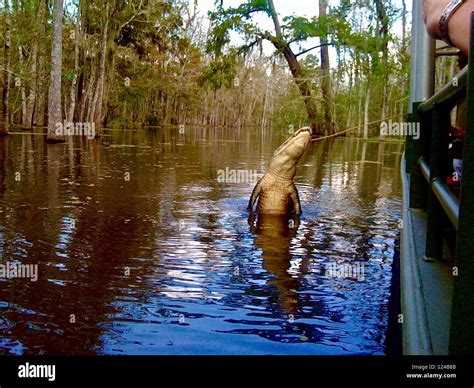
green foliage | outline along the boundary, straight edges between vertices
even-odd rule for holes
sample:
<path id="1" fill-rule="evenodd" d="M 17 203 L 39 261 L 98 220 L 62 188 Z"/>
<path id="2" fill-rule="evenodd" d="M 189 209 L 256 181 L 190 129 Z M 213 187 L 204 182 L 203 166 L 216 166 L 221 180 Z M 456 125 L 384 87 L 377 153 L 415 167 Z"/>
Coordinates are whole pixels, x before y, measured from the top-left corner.
<path id="1" fill-rule="evenodd" d="M 214 12 L 209 12 L 209 18 L 214 32 L 209 36 L 206 48 L 206 52 L 217 56 L 221 54 L 225 46 L 230 43 L 230 32 L 234 31 L 243 35 L 247 43 L 254 42 L 256 37 L 263 36 L 263 32 L 251 20 L 253 13 L 262 12 L 270 15 L 267 0 L 251 0 L 236 7 L 230 7 L 225 9 L 219 4 Z"/>
<path id="2" fill-rule="evenodd" d="M 395 102 L 406 97 L 409 61 L 409 41 L 404 42 L 389 32 L 382 36 L 380 26 L 391 27 L 401 13 L 389 0 L 340 0 L 338 6 L 331 6 L 326 17 L 287 16 L 281 20 L 282 34 L 265 30 L 254 21 L 254 14 L 264 15 L 272 19 L 268 0 L 243 1 L 234 7 L 224 7 L 219 0 L 208 15 L 212 32 L 204 31 L 206 26 L 193 11 L 193 2 L 153 0 L 116 0 L 108 3 L 110 8 L 106 15 L 106 0 L 93 1 L 77 0 L 66 6 L 63 40 L 63 105 L 67 110 L 73 78 L 77 76 L 77 94 L 76 115 L 82 110 L 85 118 L 96 87 L 104 21 L 109 20 L 103 107 L 108 125 L 120 127 L 130 126 L 137 122 L 158 125 L 185 121 L 229 125 L 260 125 L 265 120 L 265 125 L 283 128 L 308 122 L 304 101 L 281 54 L 285 47 L 304 49 L 317 38 L 324 37 L 335 50 L 330 49 L 330 78 L 334 93 L 330 103 L 339 128 L 357 124 L 364 118 L 363 107 L 370 87 L 372 102 L 369 107 L 369 119 L 379 119 L 384 92 L 389 91 L 389 111 L 393 113 L 401 104 Z M 22 77 L 26 97 L 34 87 L 38 95 L 47 96 L 49 82 L 52 29 L 50 7 L 41 23 L 38 17 L 38 0 L 21 2 L 12 16 L 12 71 Z M 308 80 L 317 110 L 318 120 L 323 120 L 322 107 L 320 52 L 317 48 L 297 57 L 301 69 L 301 78 Z M 21 114 L 21 88 L 13 87 L 11 95 L 12 112 L 17 123 Z M 75 40 L 70 38 L 78 19 L 81 28 L 79 70 L 75 68 Z M 271 41 L 277 49 L 269 58 L 257 51 L 263 40 Z M 33 47 L 38 47 L 36 74 L 31 73 Z M 315 14 L 319 2 L 315 0 L 310 5 Z M 240 39 L 233 45 L 231 39 L 236 33 Z"/>
<path id="3" fill-rule="evenodd" d="M 339 15 L 329 15 L 326 17 L 318 17 L 308 18 L 296 16 L 288 16 L 283 19 L 284 23 L 283 27 L 290 41 L 294 42 L 306 40 L 309 38 L 327 36 L 334 46 L 351 45 L 352 32 L 351 27 L 345 20 L 340 18 Z"/>
<path id="4" fill-rule="evenodd" d="M 232 86 L 233 83 L 236 76 L 236 71 L 235 67 L 237 62 L 236 57 L 232 55 L 224 55 L 211 62 L 204 68 L 200 80 L 200 85 L 203 86 L 208 85 L 215 90 L 220 88 L 224 86 L 228 88 Z"/>

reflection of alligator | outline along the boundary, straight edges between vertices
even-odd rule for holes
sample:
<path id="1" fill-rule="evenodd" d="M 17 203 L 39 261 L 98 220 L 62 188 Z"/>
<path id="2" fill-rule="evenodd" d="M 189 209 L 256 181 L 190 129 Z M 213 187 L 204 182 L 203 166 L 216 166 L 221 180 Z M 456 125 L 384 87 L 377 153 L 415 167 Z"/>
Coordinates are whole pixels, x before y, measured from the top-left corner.
<path id="1" fill-rule="evenodd" d="M 259 197 L 257 208 L 258 213 L 281 214 L 287 214 L 293 210 L 295 214 L 301 214 L 301 208 L 298 193 L 293 181 L 296 171 L 296 165 L 301 157 L 304 153 L 311 139 L 312 133 L 310 127 L 305 127 L 298 130 L 275 151 L 268 170 L 266 174 L 259 180 L 254 189 L 247 208 L 252 211 L 255 202 Z"/>
<path id="2" fill-rule="evenodd" d="M 266 214 L 251 214 L 248 220 L 251 232 L 256 235 L 255 244 L 256 247 L 262 249 L 263 268 L 275 277 L 268 283 L 276 287 L 278 294 L 278 302 L 284 312 L 289 314 L 298 312 L 301 304 L 297 293 L 300 287 L 300 278 L 303 274 L 299 273 L 297 277 L 289 273 L 292 256 L 290 252 L 291 241 L 295 237 L 300 224 L 300 220 L 298 216 L 289 217 L 280 215 Z"/>

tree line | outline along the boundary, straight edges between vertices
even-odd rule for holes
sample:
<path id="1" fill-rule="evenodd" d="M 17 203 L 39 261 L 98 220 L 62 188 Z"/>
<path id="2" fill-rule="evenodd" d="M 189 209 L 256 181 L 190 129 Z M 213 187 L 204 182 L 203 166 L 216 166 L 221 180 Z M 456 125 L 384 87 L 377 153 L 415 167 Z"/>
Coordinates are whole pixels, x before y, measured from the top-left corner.
<path id="1" fill-rule="evenodd" d="M 392 0 L 340 0 L 339 5 L 329 7 L 327 0 L 315 1 L 313 5 L 319 16 L 310 18 L 295 15 L 281 17 L 272 0 L 249 0 L 231 8 L 218 0 L 207 15 L 199 14 L 196 1 L 149 0 L 75 1 L 65 3 L 61 0 L 4 0 L 1 10 L 2 104 L 0 134 L 6 134 L 13 128 L 48 127 L 48 141 L 63 141 L 64 137 L 55 132 L 56 123 L 94 123 L 97 136 L 104 127 L 122 127 L 179 125 L 272 128 L 311 125 L 317 134 L 331 134 L 354 126 L 356 134 L 366 137 L 376 133 L 372 121 L 405 113 L 408 93 L 409 43 L 406 3 L 398 8 Z M 270 18 L 273 30 L 262 30 L 252 17 L 257 14 Z M 275 49 L 270 55 L 263 49 L 265 40 Z M 315 47 L 305 48 L 315 37 L 319 42 Z M 393 25 L 401 20 L 401 31 L 395 32 Z M 240 35 L 239 45 L 230 38 L 232 34 Z"/>

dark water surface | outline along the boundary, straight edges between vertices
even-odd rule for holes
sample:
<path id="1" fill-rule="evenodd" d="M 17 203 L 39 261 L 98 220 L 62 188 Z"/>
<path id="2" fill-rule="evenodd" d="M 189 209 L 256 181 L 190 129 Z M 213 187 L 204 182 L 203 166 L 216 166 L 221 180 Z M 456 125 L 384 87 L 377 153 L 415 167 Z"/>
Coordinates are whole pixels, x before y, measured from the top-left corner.
<path id="1" fill-rule="evenodd" d="M 286 137 L 285 133 L 264 133 L 257 131 L 186 129 L 184 136 L 173 130 L 108 131 L 98 142 L 77 138 L 67 144 L 45 145 L 44 136 L 27 133 L 0 140 L 0 263 L 38 264 L 38 280 L 0 278 L 0 354 L 385 354 L 392 261 L 396 248 L 401 190 L 398 168 L 403 145 L 347 139 L 312 143 L 299 165 L 296 180 L 304 212 L 299 223 L 270 217 L 252 220 L 245 208 L 254 183 L 250 181 L 238 183 L 218 183 L 219 169 L 265 171 L 273 151 Z M 332 268 L 356 268 L 358 276 L 336 276 Z"/>

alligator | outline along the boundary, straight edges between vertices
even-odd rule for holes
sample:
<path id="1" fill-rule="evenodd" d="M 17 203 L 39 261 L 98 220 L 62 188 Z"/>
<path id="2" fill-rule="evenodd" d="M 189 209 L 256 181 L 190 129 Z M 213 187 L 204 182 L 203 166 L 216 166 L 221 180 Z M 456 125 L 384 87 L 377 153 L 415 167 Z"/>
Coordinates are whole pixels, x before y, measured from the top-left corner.
<path id="1" fill-rule="evenodd" d="M 310 127 L 303 127 L 298 130 L 275 151 L 272 158 L 267 172 L 257 183 L 251 195 L 247 209 L 253 211 L 254 205 L 258 197 L 257 213 L 274 214 L 289 214 L 292 212 L 297 215 L 301 214 L 301 206 L 297 189 L 293 181 L 296 171 L 296 165 L 304 153 L 312 137 L 312 131 Z"/>

